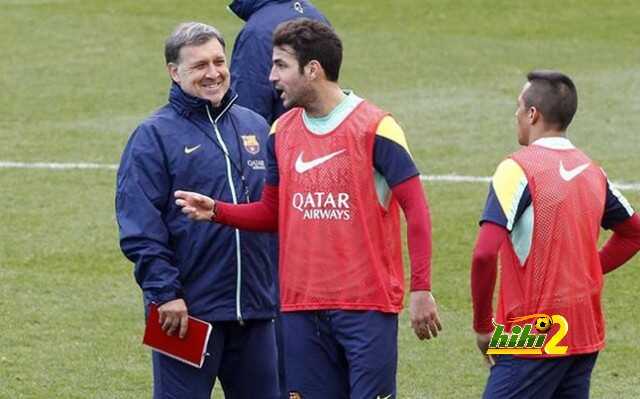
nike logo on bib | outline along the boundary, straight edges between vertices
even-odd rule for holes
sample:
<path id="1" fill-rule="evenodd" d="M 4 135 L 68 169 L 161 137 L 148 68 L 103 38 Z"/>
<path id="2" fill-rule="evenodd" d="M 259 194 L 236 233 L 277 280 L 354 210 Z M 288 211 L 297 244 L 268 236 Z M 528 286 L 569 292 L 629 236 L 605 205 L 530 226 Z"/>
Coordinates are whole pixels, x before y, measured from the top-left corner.
<path id="1" fill-rule="evenodd" d="M 588 168 L 590 164 L 586 163 L 575 168 L 570 170 L 566 170 L 563 165 L 562 161 L 560 162 L 559 171 L 560 175 L 562 179 L 566 181 L 570 181 L 576 177 Z"/>
<path id="2" fill-rule="evenodd" d="M 303 161 L 303 152 L 301 152 L 296 160 L 295 165 L 295 170 L 299 173 L 303 173 L 326 162 L 336 156 L 346 151 L 347 150 L 343 149 L 342 150 L 332 153 L 310 161 Z"/>

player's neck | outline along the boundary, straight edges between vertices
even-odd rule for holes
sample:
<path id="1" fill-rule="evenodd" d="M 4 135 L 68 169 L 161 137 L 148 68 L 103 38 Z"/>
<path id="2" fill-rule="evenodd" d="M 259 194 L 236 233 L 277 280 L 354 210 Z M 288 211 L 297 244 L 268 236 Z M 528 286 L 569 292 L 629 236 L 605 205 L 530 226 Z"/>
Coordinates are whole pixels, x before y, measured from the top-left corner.
<path id="1" fill-rule="evenodd" d="M 315 101 L 305 106 L 305 112 L 310 117 L 317 118 L 326 116 L 336 107 L 342 102 L 346 95 L 336 82 L 324 81 L 326 82 L 319 83 L 319 87 L 317 88 Z"/>
<path id="2" fill-rule="evenodd" d="M 532 131 L 529 136 L 529 144 L 531 144 L 537 140 L 542 138 L 559 137 L 566 138 L 566 131 L 560 131 L 553 129 L 542 129 L 538 131 Z"/>

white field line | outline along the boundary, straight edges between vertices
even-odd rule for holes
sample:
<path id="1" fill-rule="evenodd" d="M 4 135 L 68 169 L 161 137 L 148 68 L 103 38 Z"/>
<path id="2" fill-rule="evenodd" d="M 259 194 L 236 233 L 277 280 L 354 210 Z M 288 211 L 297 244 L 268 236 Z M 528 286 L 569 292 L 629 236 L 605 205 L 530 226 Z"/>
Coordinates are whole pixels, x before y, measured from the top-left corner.
<path id="1" fill-rule="evenodd" d="M 118 166 L 117 164 L 108 164 L 86 163 L 46 163 L 42 162 L 30 163 L 6 161 L 0 161 L 0 168 L 9 169 L 36 169 L 59 170 L 88 169 L 117 170 Z"/>
<path id="2" fill-rule="evenodd" d="M 422 181 L 444 182 L 453 183 L 488 183 L 491 181 L 491 177 L 485 176 L 469 176 L 450 174 L 445 175 L 421 175 L 420 177 Z M 624 191 L 640 191 L 640 183 L 617 182 L 613 181 L 612 183 L 615 188 Z"/>
<path id="3" fill-rule="evenodd" d="M 445 175 L 421 175 L 420 177 L 422 181 L 446 182 L 459 183 L 488 183 L 491 181 L 491 177 L 475 176 L 469 176 L 450 174 Z"/>
<path id="4" fill-rule="evenodd" d="M 88 169 L 99 170 L 117 170 L 118 164 L 78 163 L 51 163 L 39 162 L 33 163 L 4 161 L 0 161 L 0 169 L 35 169 L 58 170 L 84 170 Z M 453 174 L 448 174 L 444 175 L 420 175 L 421 181 L 456 183 L 490 183 L 491 177 L 487 176 L 469 176 Z M 627 191 L 640 191 L 640 183 L 613 182 L 613 185 L 620 190 Z"/>

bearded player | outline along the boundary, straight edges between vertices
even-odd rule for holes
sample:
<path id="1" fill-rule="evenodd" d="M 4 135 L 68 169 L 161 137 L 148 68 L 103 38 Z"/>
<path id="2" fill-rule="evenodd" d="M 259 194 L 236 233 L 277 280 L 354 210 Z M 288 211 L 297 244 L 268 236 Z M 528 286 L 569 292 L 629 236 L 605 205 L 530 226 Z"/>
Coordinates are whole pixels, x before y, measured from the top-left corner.
<path id="1" fill-rule="evenodd" d="M 305 18 L 281 24 L 274 34 L 273 66 L 270 77 L 289 111 L 274 123 L 268 143 L 268 171 L 266 184 L 260 202 L 238 206 L 223 203 L 195 193 L 176 192 L 177 202 L 192 219 L 213 221 L 251 230 L 278 230 L 280 243 L 280 273 L 282 317 L 285 346 L 286 384 L 291 397 L 308 399 L 345 398 L 396 398 L 396 384 L 398 313 L 402 310 L 404 285 L 399 218 L 399 207 L 404 211 L 407 222 L 411 272 L 410 318 L 415 333 L 421 339 L 435 337 L 441 328 L 436 303 L 430 292 L 431 229 L 428 209 L 418 171 L 410 155 L 403 131 L 390 115 L 353 93 L 344 92 L 337 83 L 342 57 L 342 43 L 333 30 L 323 24 Z"/>
<path id="2" fill-rule="evenodd" d="M 575 147 L 567 137 L 566 131 L 577 109 L 577 93 L 573 82 L 567 75 L 552 71 L 533 71 L 526 76 L 528 80 L 519 96 L 516 114 L 519 143 L 525 147 L 512 154 L 499 165 L 493 177 L 472 261 L 471 282 L 474 316 L 473 325 L 481 352 L 486 356 L 492 329 L 492 300 L 496 278 L 498 252 L 501 260 L 501 281 L 495 320 L 509 331 L 515 318 L 536 314 L 561 315 L 567 320 L 568 332 L 558 345 L 567 347 L 566 353 L 559 357 L 545 353 L 542 358 L 502 355 L 487 359 L 493 364 L 484 394 L 484 398 L 588 398 L 590 378 L 598 353 L 604 346 L 605 329 L 601 303 L 603 276 L 629 260 L 640 248 L 640 219 L 623 196 L 611 185 L 602 169 L 586 155 Z M 598 239 L 601 226 L 613 230 L 613 234 L 604 247 L 598 252 Z"/>

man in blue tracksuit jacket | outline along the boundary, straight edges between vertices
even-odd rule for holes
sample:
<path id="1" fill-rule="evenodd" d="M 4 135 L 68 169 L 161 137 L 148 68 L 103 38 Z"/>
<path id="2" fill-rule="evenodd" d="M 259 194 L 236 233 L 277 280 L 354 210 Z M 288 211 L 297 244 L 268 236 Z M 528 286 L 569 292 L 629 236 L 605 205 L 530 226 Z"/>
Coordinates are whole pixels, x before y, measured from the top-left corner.
<path id="1" fill-rule="evenodd" d="M 265 160 L 268 125 L 261 116 L 237 104 L 237 96 L 230 88 L 230 74 L 226 63 L 223 38 L 214 27 L 194 22 L 179 25 L 165 44 L 165 56 L 172 83 L 168 103 L 140 124 L 132 134 L 123 153 L 117 179 L 116 210 L 122 251 L 135 265 L 135 277 L 143 292 L 145 304 L 158 303 L 162 328 L 169 334 L 185 335 L 187 314 L 213 323 L 213 330 L 203 368 L 198 369 L 153 351 L 154 398 L 210 398 L 215 378 L 219 378 L 227 399 L 278 398 L 277 358 L 273 320 L 277 312 L 275 265 L 272 260 L 274 237 L 269 234 L 240 231 L 223 225 L 192 223 L 173 202 L 173 192 L 178 189 L 202 192 L 229 202 L 241 203 L 259 199 L 266 167 Z"/>
<path id="2" fill-rule="evenodd" d="M 233 89 L 239 94 L 238 103 L 261 114 L 269 123 L 273 123 L 285 110 L 279 95 L 268 78 L 272 62 L 272 38 L 275 28 L 282 22 L 302 17 L 329 23 L 325 16 L 321 13 L 308 0 L 234 0 L 229 4 L 229 8 L 246 23 L 236 38 L 231 59 L 231 72 Z"/>

